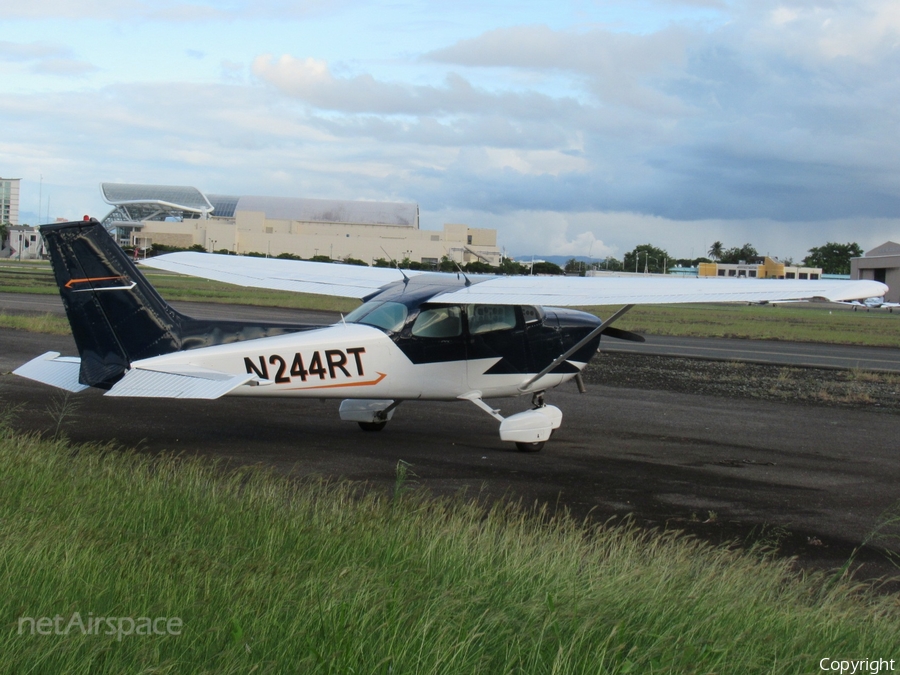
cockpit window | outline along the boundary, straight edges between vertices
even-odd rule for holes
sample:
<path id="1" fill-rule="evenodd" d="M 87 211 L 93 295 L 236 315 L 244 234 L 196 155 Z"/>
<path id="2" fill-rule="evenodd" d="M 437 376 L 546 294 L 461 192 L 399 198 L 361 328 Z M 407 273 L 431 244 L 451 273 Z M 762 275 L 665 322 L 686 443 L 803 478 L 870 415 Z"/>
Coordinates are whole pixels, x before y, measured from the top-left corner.
<path id="1" fill-rule="evenodd" d="M 411 329 L 412 335 L 419 337 L 438 338 L 446 338 L 459 336 L 462 332 L 461 311 L 459 306 L 444 306 L 421 311 Z"/>
<path id="2" fill-rule="evenodd" d="M 514 328 L 516 324 L 516 319 L 514 307 L 502 305 L 468 305 L 467 310 L 469 326 L 469 331 L 471 335 Z"/>
<path id="3" fill-rule="evenodd" d="M 526 324 L 534 323 L 541 320 L 543 317 L 543 312 L 538 307 L 532 306 L 522 306 L 523 320 L 524 318 Z"/>
<path id="4" fill-rule="evenodd" d="M 348 323 L 359 323 L 374 326 L 392 332 L 397 332 L 402 328 L 406 321 L 408 313 L 407 307 L 401 303 L 381 301 L 371 301 L 359 307 L 345 317 L 344 321 Z"/>

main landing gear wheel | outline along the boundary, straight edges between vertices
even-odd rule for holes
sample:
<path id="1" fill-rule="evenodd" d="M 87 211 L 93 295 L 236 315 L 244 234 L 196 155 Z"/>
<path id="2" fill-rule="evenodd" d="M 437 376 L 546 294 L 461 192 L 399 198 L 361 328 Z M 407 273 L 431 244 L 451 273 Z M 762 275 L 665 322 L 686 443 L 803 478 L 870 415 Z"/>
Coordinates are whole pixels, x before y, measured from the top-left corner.
<path id="1" fill-rule="evenodd" d="M 380 431 L 384 429 L 388 421 L 381 421 L 379 422 L 358 422 L 359 427 L 364 431 L 371 432 L 375 432 Z"/>
<path id="2" fill-rule="evenodd" d="M 544 446 L 545 442 L 535 442 L 531 443 L 525 442 L 516 442 L 517 449 L 521 452 L 537 452 L 541 450 Z"/>

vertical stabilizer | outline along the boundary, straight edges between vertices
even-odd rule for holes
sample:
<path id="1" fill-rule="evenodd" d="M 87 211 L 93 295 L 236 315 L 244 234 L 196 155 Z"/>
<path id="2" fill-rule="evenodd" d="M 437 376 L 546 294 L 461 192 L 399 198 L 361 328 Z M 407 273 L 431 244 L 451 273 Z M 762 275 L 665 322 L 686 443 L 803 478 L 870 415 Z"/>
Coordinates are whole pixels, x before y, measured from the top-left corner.
<path id="1" fill-rule="evenodd" d="M 181 350 L 181 327 L 185 318 L 170 307 L 147 281 L 134 264 L 96 219 L 82 221 L 45 225 L 40 229 L 50 255 L 57 283 L 81 358 L 79 379 L 82 384 L 108 389 L 120 379 L 132 361 Z"/>

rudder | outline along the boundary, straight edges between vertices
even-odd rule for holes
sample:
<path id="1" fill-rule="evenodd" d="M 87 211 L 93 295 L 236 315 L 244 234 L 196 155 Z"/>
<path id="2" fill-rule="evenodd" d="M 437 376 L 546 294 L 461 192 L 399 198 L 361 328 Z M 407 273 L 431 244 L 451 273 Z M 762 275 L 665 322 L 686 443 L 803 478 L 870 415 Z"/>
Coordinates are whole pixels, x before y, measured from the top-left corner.
<path id="1" fill-rule="evenodd" d="M 40 226 L 40 230 L 49 252 L 60 293 L 81 359 L 79 379 L 83 384 L 108 389 L 120 379 L 133 361 L 181 350 L 181 327 L 186 318 L 170 307 L 149 283 L 124 252 L 96 219 Z"/>

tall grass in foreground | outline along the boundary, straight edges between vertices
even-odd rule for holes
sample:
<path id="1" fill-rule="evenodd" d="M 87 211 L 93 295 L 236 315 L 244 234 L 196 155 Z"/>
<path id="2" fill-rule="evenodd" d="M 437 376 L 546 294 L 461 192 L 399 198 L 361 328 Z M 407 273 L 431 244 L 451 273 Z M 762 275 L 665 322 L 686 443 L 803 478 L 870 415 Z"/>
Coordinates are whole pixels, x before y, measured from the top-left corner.
<path id="1" fill-rule="evenodd" d="M 896 658 L 900 613 L 894 598 L 876 596 L 844 582 L 797 576 L 786 562 L 711 546 L 674 534 L 650 534 L 622 527 L 587 528 L 565 518 L 549 519 L 506 504 L 486 509 L 464 499 L 434 500 L 398 485 L 393 495 L 364 492 L 359 486 L 293 482 L 255 468 L 226 473 L 200 460 L 146 457 L 110 448 L 81 447 L 0 431 L 0 582 L 5 591 L 0 599 L 0 671 L 12 673 L 247 673 L 251 672 L 354 673 L 780 673 L 817 672 L 820 658 Z M 180 635 L 46 635 L 20 634 L 20 617 L 72 617 L 76 611 L 83 617 L 177 617 L 184 623 Z"/>

